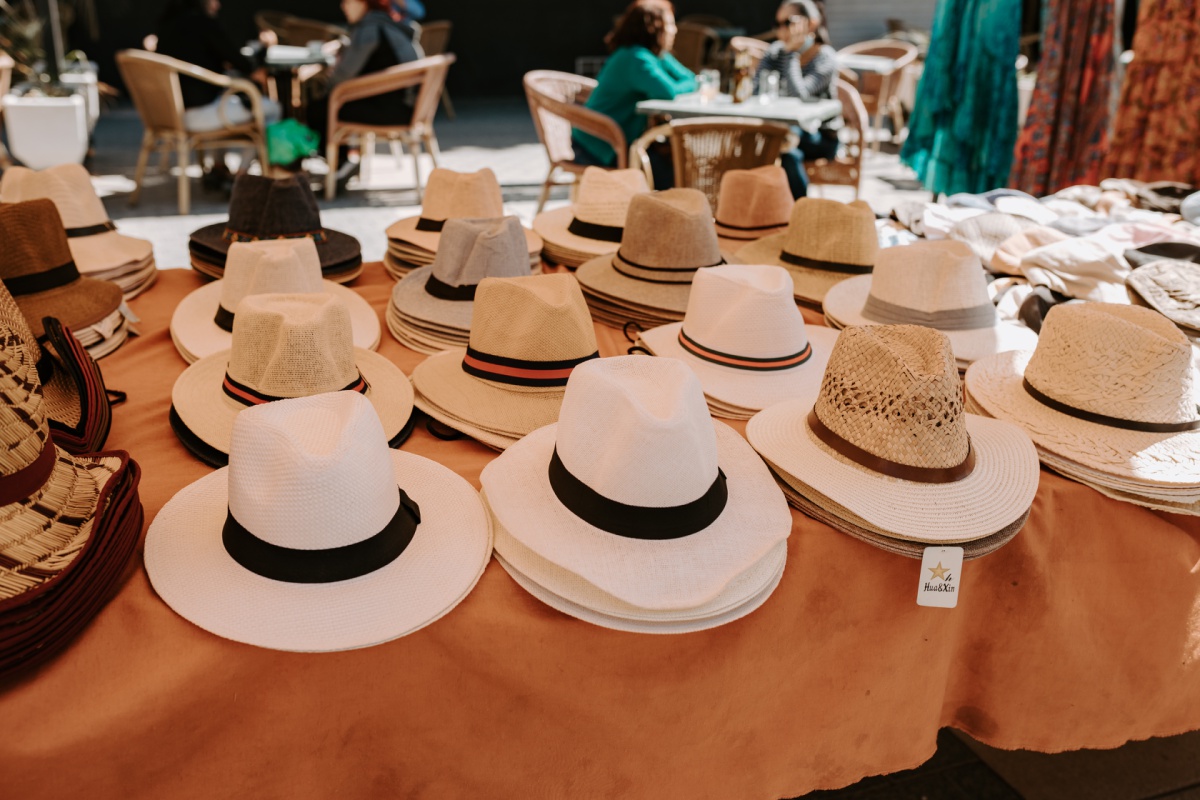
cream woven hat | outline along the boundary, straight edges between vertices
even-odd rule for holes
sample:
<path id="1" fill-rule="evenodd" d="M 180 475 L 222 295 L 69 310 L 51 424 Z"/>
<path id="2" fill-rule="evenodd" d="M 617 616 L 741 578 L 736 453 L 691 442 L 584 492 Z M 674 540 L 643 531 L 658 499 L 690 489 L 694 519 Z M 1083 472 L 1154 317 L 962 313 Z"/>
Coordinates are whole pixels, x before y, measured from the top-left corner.
<path id="1" fill-rule="evenodd" d="M 748 170 L 734 169 L 726 172 L 721 178 L 714 224 L 720 236 L 741 240 L 751 240 L 782 232 L 788 224 L 793 204 L 793 199 L 784 169 L 777 165 L 767 165 Z"/>
<path id="2" fill-rule="evenodd" d="M 567 380 L 576 366 L 599 356 L 594 327 L 577 283 L 569 274 L 550 274 L 515 278 L 487 278 L 480 284 L 468 348 L 454 348 L 426 359 L 412 371 L 416 406 L 437 420 L 501 450 L 531 431 L 557 421 Z"/>
<path id="3" fill-rule="evenodd" d="M 373 350 L 378 347 L 381 329 L 377 315 L 363 297 L 347 287 L 323 279 L 315 243 L 309 238 L 238 243 L 230 245 L 223 278 L 207 284 L 184 297 L 174 311 L 170 325 L 171 336 L 182 357 L 190 363 L 231 347 L 231 335 L 237 306 L 243 297 L 256 294 L 305 293 L 327 293 L 346 305 L 350 315 L 353 340 L 356 347 Z"/>
<path id="4" fill-rule="evenodd" d="M 965 243 L 972 249 L 983 265 L 989 265 L 998 247 L 1011 237 L 1036 226 L 1035 223 L 1025 218 L 1003 213 L 987 213 L 957 222 L 948 233 L 948 238 Z"/>
<path id="5" fill-rule="evenodd" d="M 636 169 L 608 170 L 589 166 L 579 178 L 574 204 L 538 214 L 533 221 L 533 230 L 543 238 L 544 254 L 551 261 L 574 267 L 593 257 L 615 252 L 620 244 L 630 201 L 636 195 L 650 192 L 643 170 Z"/>
<path id="6" fill-rule="evenodd" d="M 1132 270 L 1125 282 L 1131 299 L 1135 304 L 1147 305 L 1167 317 L 1193 339 L 1200 337 L 1200 264 L 1185 260 L 1158 260 Z"/>
<path id="7" fill-rule="evenodd" d="M 793 205 L 786 232 L 762 238 L 739 249 L 739 258 L 745 263 L 766 263 L 784 266 L 792 273 L 796 299 L 819 305 L 830 287 L 856 274 L 871 272 L 879 248 L 874 214 L 869 205 L 862 200 L 846 204 L 831 200 L 802 197 Z"/>
<path id="8" fill-rule="evenodd" d="M 733 416 L 727 407 L 738 407 L 736 418 L 748 419 L 754 412 L 802 393 L 814 393 L 819 387 L 837 332 L 825 327 L 805 325 L 793 298 L 792 278 L 784 268 L 767 265 L 726 265 L 703 270 L 696 275 L 684 321 L 647 330 L 641 334 L 642 343 L 656 355 L 680 359 L 697 374 L 715 416 Z M 722 405 L 714 409 L 713 399 Z"/>
<path id="9" fill-rule="evenodd" d="M 962 387 L 946 335 L 930 328 L 906 325 L 848 327 L 841 334 L 831 356 L 819 394 L 778 404 L 758 413 L 747 425 L 747 437 L 756 450 L 781 470 L 893 538 L 930 543 L 961 543 L 996 535 L 1029 511 L 1038 485 L 1039 465 L 1033 445 L 1017 426 L 964 413 Z"/>
<path id="10" fill-rule="evenodd" d="M 1185 335 L 1163 315 L 1146 308 L 1118 304 L 1082 303 L 1053 306 L 1046 316 L 1035 351 L 1005 352 L 979 361 L 966 372 L 968 396 L 990 415 L 1021 425 L 1041 450 L 1131 484 L 1179 491 L 1200 500 L 1200 419 L 1190 345 Z"/>
<path id="11" fill-rule="evenodd" d="M 923 325 L 940 330 L 948 336 L 960 370 L 984 356 L 1008 350 L 1031 348 L 1036 345 L 1037 334 L 1023 325 L 1001 321 L 988 295 L 987 279 L 978 258 L 969 246 L 959 241 L 939 240 L 881 249 L 872 274 L 851 278 L 836 285 L 829 290 L 823 303 L 823 312 L 834 327 L 877 324 L 904 324 Z"/>
<path id="12" fill-rule="evenodd" d="M 737 433 L 709 416 L 698 379 L 685 365 L 673 359 L 628 356 L 591 360 L 577 367 L 569 380 L 558 423 L 535 430 L 485 467 L 480 478 L 494 514 L 510 535 L 538 556 L 582 578 L 622 602 L 647 610 L 666 611 L 694 608 L 715 599 L 732 582 L 774 550 L 790 534 L 791 518 L 783 497 L 764 464 Z"/>
<path id="13" fill-rule="evenodd" d="M 210 474 L 180 491 L 162 508 L 146 535 L 145 564 L 154 590 L 177 614 L 223 638 L 273 649 L 308 652 L 346 650 L 378 644 L 418 630 L 445 615 L 469 593 L 486 567 L 492 549 L 489 521 L 477 494 L 466 480 L 427 458 L 388 449 L 386 434 L 370 403 L 354 392 L 338 392 L 257 406 L 238 417 L 232 436 L 229 466 Z"/>
<path id="14" fill-rule="evenodd" d="M 412 409 L 412 386 L 397 366 L 381 355 L 353 346 L 348 308 L 330 294 L 249 295 L 238 305 L 232 337 L 232 348 L 196 361 L 178 377 L 172 391 L 172 424 L 183 441 L 201 460 L 220 460 L 220 454 L 228 454 L 235 417 L 247 408 L 283 399 L 347 390 L 364 394 L 375 407 L 390 442 L 404 437 Z"/>

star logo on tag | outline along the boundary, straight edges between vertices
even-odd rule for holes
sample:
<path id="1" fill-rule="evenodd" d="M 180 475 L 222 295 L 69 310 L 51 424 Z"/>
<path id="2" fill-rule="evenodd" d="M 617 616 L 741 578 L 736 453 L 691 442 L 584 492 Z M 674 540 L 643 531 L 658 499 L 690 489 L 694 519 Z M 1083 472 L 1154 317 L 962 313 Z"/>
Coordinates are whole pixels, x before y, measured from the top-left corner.
<path id="1" fill-rule="evenodd" d="M 943 608 L 954 608 L 958 601 L 964 552 L 962 547 L 934 547 L 924 549 L 919 577 L 917 604 L 921 606 Z"/>
<path id="2" fill-rule="evenodd" d="M 931 579 L 950 580 L 948 576 L 949 570 L 943 566 L 940 560 L 936 567 L 928 568 L 931 575 Z"/>

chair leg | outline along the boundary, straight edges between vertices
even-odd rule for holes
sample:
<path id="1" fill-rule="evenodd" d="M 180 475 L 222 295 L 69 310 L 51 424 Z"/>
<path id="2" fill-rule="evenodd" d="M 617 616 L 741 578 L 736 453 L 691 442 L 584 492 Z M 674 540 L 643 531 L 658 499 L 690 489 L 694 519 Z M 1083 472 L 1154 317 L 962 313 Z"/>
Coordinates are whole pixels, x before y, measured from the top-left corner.
<path id="1" fill-rule="evenodd" d="M 371 173 L 376 146 L 376 137 L 374 133 L 365 133 L 360 138 L 360 171 L 359 180 L 365 184 L 369 182 Z"/>
<path id="2" fill-rule="evenodd" d="M 184 215 L 190 214 L 190 181 L 187 171 L 190 161 L 190 144 L 186 137 L 180 136 L 176 142 L 178 168 L 180 172 L 178 180 L 178 196 L 179 214 Z"/>
<path id="3" fill-rule="evenodd" d="M 454 108 L 447 90 L 443 89 L 441 97 L 441 105 L 447 116 L 451 121 L 455 120 L 456 116 Z"/>
<path id="4" fill-rule="evenodd" d="M 257 154 L 260 164 L 260 174 L 266 177 L 271 175 L 271 167 L 269 159 L 267 144 L 265 135 L 255 138 Z"/>
<path id="5" fill-rule="evenodd" d="M 423 203 L 423 191 L 420 170 L 420 163 L 421 143 L 417 140 L 413 140 L 409 142 L 409 149 L 413 156 L 415 181 L 418 201 Z"/>
<path id="6" fill-rule="evenodd" d="M 554 171 L 552 167 L 543 184 L 535 214 L 540 214 L 549 198 L 553 184 L 553 175 Z"/>
<path id="7" fill-rule="evenodd" d="M 393 137 L 389 139 L 389 146 L 394 159 L 398 170 L 403 168 L 404 155 L 403 144 L 399 139 Z"/>
<path id="8" fill-rule="evenodd" d="M 140 196 L 150 155 L 156 143 L 156 138 L 150 131 L 144 133 L 142 144 L 138 156 L 135 172 L 135 188 L 128 200 L 129 206 L 136 206 L 140 200 Z"/>
<path id="9" fill-rule="evenodd" d="M 440 149 L 435 135 L 431 129 L 423 135 L 422 139 L 426 151 L 430 157 L 434 168 L 438 168 L 438 160 L 440 157 Z"/>
<path id="10" fill-rule="evenodd" d="M 338 167 L 338 151 L 340 142 L 331 137 L 327 144 L 326 155 L 326 161 L 328 169 L 325 179 L 325 200 L 330 201 L 336 197 L 336 174 Z"/>
<path id="11" fill-rule="evenodd" d="M 169 147 L 164 147 L 160 154 L 159 173 L 165 175 L 169 175 L 170 167 L 170 161 L 171 153 Z"/>

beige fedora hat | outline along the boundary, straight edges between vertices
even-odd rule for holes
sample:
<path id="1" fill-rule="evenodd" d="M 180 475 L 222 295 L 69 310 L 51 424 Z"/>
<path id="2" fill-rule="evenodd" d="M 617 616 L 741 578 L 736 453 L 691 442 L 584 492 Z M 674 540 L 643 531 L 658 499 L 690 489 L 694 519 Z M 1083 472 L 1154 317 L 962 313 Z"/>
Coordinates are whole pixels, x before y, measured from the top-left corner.
<path id="1" fill-rule="evenodd" d="M 391 362 L 377 353 L 354 347 L 348 308 L 330 294 L 248 295 L 239 304 L 233 328 L 231 349 L 199 360 L 187 368 L 175 382 L 172 392 L 171 424 L 185 445 L 198 457 L 211 464 L 229 453 L 230 437 L 236 417 L 242 410 L 277 400 L 346 390 L 362 393 L 374 404 L 389 441 L 397 444 L 404 437 L 412 409 L 412 387 L 407 377 Z"/>
<path id="2" fill-rule="evenodd" d="M 1019 427 L 964 412 L 962 385 L 946 336 L 931 328 L 907 325 L 849 327 L 840 333 L 818 394 L 778 404 L 759 413 L 747 424 L 747 437 L 756 450 L 770 463 L 894 538 L 927 543 L 961 543 L 996 535 L 1029 511 L 1037 489 L 1040 469 L 1035 448 Z"/>
<path id="3" fill-rule="evenodd" d="M 716 229 L 720 236 L 741 240 L 752 240 L 779 233 L 786 229 L 794 202 L 784 170 L 779 165 L 767 165 L 747 170 L 735 169 L 727 171 L 721 179 L 715 216 Z"/>
<path id="4" fill-rule="evenodd" d="M 955 357 L 961 369 L 982 357 L 1002 351 L 1033 348 L 1038 334 L 1019 323 L 1001 321 L 988 295 L 986 275 L 975 252 L 966 243 L 940 239 L 881 249 L 872 274 L 853 277 L 830 288 L 822 305 L 826 318 L 837 327 L 877 324 L 904 324 L 923 325 L 943 331 L 950 340 Z"/>
<path id="5" fill-rule="evenodd" d="M 184 297 L 174 311 L 170 324 L 170 332 L 179 352 L 189 363 L 230 348 L 236 307 L 245 296 L 257 294 L 285 294 L 328 293 L 346 305 L 350 315 L 354 346 L 371 350 L 378 348 L 381 329 L 376 313 L 362 296 L 347 287 L 323 279 L 316 244 L 309 238 L 234 243 L 230 245 L 223 278 L 207 284 Z"/>
<path id="6" fill-rule="evenodd" d="M 567 380 L 576 366 L 599 356 L 594 327 L 576 280 L 564 273 L 512 278 L 484 278 L 479 287 L 468 347 L 448 350 L 423 361 L 412 373 L 417 407 L 447 425 L 499 449 L 534 430 L 557 421 Z"/>
<path id="7" fill-rule="evenodd" d="M 819 387 L 837 332 L 827 327 L 806 325 L 793 299 L 792 279 L 785 268 L 770 265 L 725 265 L 697 272 L 684 321 L 643 331 L 641 341 L 656 355 L 680 359 L 696 373 L 707 397 L 720 403 L 720 414 L 710 401 L 710 408 L 718 417 L 729 414 L 724 407 L 733 406 L 745 411 L 736 416 L 747 419 L 756 411 L 801 393 L 814 393 Z"/>
<path id="8" fill-rule="evenodd" d="M 1101 303 L 1054 305 L 1047 314 L 1034 351 L 1004 352 L 976 362 L 966 373 L 968 395 L 988 414 L 1020 425 L 1040 448 L 1098 473 L 1138 485 L 1191 492 L 1200 500 L 1200 421 L 1191 346 L 1186 336 L 1169 320 L 1153 310 L 1137 306 Z"/>
<path id="9" fill-rule="evenodd" d="M 539 214 L 533 219 L 533 230 L 543 238 L 544 252 L 553 261 L 559 261 L 561 257 L 569 257 L 566 266 L 575 266 L 595 256 L 616 252 L 620 244 L 630 201 L 636 195 L 650 192 L 643 170 L 636 169 L 608 170 L 589 166 L 580 177 L 573 204 Z"/>
<path id="10" fill-rule="evenodd" d="M 742 263 L 763 263 L 784 266 L 792 273 L 796 299 L 819 305 L 830 287 L 857 274 L 870 273 L 879 249 L 874 214 L 869 205 L 862 200 L 846 204 L 831 200 L 802 197 L 793 205 L 786 231 L 750 243 L 737 252 Z"/>

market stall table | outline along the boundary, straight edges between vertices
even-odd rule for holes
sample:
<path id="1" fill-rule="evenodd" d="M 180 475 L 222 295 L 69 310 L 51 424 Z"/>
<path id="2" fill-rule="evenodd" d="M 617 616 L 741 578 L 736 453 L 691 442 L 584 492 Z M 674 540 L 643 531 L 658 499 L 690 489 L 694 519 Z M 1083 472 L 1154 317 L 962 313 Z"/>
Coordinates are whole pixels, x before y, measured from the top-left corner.
<path id="1" fill-rule="evenodd" d="M 711 100 L 703 100 L 697 92 L 678 96 L 671 100 L 645 100 L 637 103 L 638 112 L 645 115 L 667 115 L 673 117 L 734 117 L 753 118 L 795 125 L 804 128 L 816 128 L 822 122 L 839 116 L 842 112 L 841 102 L 835 99 L 827 99 L 808 102 L 790 97 L 781 97 L 765 103 L 754 97 L 742 103 L 733 103 L 730 95 L 720 94 Z"/>
<path id="2" fill-rule="evenodd" d="M 324 654 L 280 653 L 223 640 L 180 618 L 156 597 L 139 562 L 118 595 L 74 644 L 46 666 L 0 685 L 0 717 L 11 722 L 0 746 L 5 796 L 20 798 L 381 797 L 664 797 L 779 798 L 916 766 L 933 754 L 938 728 L 951 725 L 995 746 L 1050 751 L 1101 746 L 1200 728 L 1200 519 L 1159 514 L 1108 499 L 1046 471 L 1028 524 L 1014 541 L 995 554 L 963 566 L 960 606 L 952 610 L 921 608 L 915 602 L 920 563 L 872 548 L 795 512 L 786 570 L 775 594 L 752 615 L 717 629 L 675 637 L 620 633 L 582 623 L 540 604 L 492 562 L 473 593 L 449 615 L 415 634 L 370 649 Z M 166 270 L 152 290 L 131 302 L 143 333 L 101 364 L 109 387 L 129 392 L 129 401 L 115 409 L 109 447 L 128 449 L 144 468 L 141 490 L 148 522 L 175 492 L 208 472 L 173 436 L 166 422 L 172 384 L 185 367 L 166 330 L 175 303 L 203 280 L 192 271 Z M 402 449 L 434 458 L 474 482 L 495 453 L 469 440 L 439 441 L 420 426 Z M 354 286 L 382 315 L 393 284 L 379 264 L 371 264 Z M 380 351 L 410 373 L 422 357 L 385 335 Z M 598 326 L 601 353 L 613 356 L 628 347 L 619 331 Z"/>

